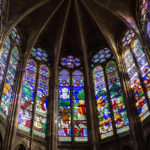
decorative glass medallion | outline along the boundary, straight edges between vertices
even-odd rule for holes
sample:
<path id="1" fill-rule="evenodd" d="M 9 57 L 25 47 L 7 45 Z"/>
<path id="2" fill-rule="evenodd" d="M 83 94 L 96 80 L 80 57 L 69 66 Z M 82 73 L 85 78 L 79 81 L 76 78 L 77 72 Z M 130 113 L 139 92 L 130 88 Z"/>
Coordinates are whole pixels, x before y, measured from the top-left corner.
<path id="1" fill-rule="evenodd" d="M 92 60 L 93 63 L 99 63 L 97 62 L 102 63 L 106 61 L 106 60 L 112 56 L 112 51 L 110 49 L 106 48 L 102 49 L 104 50 L 101 50 L 95 54 Z"/>
<path id="2" fill-rule="evenodd" d="M 65 57 L 61 59 L 61 65 L 69 68 L 72 68 L 80 66 L 80 59 L 78 58 L 74 58 L 74 56 L 70 56 L 66 57 L 65 59 Z"/>
<path id="3" fill-rule="evenodd" d="M 32 50 L 31 55 L 37 59 L 37 60 L 41 61 L 48 62 L 50 59 L 47 54 L 46 51 L 40 48 L 34 48 L 36 47 L 32 48 Z"/>
<path id="4" fill-rule="evenodd" d="M 11 33 L 12 38 L 18 43 L 20 42 L 20 37 L 17 32 L 17 30 L 18 29 L 14 28 Z"/>

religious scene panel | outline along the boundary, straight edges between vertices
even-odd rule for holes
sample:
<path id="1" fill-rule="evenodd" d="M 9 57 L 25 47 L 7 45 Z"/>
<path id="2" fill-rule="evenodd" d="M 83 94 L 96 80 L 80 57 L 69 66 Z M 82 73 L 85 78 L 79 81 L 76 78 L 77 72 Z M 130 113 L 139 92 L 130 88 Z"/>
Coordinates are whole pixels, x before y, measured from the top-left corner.
<path id="1" fill-rule="evenodd" d="M 39 69 L 39 77 L 37 93 L 36 100 L 35 118 L 34 121 L 34 130 L 33 132 L 34 134 L 39 136 L 45 138 L 46 128 L 47 117 L 48 101 L 48 92 L 49 86 L 48 88 L 49 82 L 49 70 L 47 66 L 45 65 L 41 65 Z"/>
<path id="2" fill-rule="evenodd" d="M 72 132 L 71 131 L 71 108 L 70 91 L 70 75 L 68 71 L 66 70 L 61 70 L 59 74 L 59 84 L 58 91 L 59 89 L 58 103 L 58 140 L 61 142 L 67 142 L 71 141 Z"/>
<path id="3" fill-rule="evenodd" d="M 125 52 L 125 60 L 124 58 L 126 66 L 126 67 L 129 77 L 130 81 L 130 85 L 133 91 L 136 101 L 136 109 L 137 107 L 138 114 L 141 120 L 142 121 L 150 115 L 149 111 L 148 110 L 148 106 L 146 102 L 146 100 L 142 86 L 140 80 L 138 76 L 138 71 L 133 59 L 132 53 L 131 53 L 130 49 L 127 49 Z"/>
<path id="4" fill-rule="evenodd" d="M 108 81 L 109 90 L 112 106 L 113 111 L 114 115 L 115 123 L 117 131 L 118 134 L 124 132 L 128 131 L 129 129 L 129 123 L 125 106 L 123 93 L 122 90 L 119 77 L 117 71 L 117 67 L 114 61 L 109 61 L 106 66 L 106 70 Z"/>
<path id="5" fill-rule="evenodd" d="M 2 51 L 0 57 L 1 55 L 0 60 L 0 89 L 2 85 L 1 86 L 4 76 L 4 75 L 6 68 L 8 60 L 8 56 L 10 51 L 11 46 L 11 42 L 9 36 L 8 39 L 7 39 L 4 47 Z"/>
<path id="6" fill-rule="evenodd" d="M 74 123 L 74 131 L 75 141 L 78 142 L 87 142 L 88 140 L 88 132 L 87 127 L 86 110 L 86 104 L 84 88 L 84 77 L 81 71 L 77 70 L 73 72 L 72 82 L 73 96 L 73 109 L 74 115 L 73 113 Z"/>
<path id="7" fill-rule="evenodd" d="M 18 128 L 27 132 L 30 132 L 31 126 L 32 116 L 34 104 L 35 94 L 36 77 L 37 69 L 37 65 L 34 60 L 30 59 L 27 64 L 25 70 L 24 80 L 23 83 L 22 92 L 21 103 L 19 115 L 18 124 Z"/>
<path id="8" fill-rule="evenodd" d="M 109 137 L 113 135 L 112 121 L 111 117 L 110 108 L 108 101 L 108 93 L 106 87 L 104 72 L 103 68 L 100 66 L 96 66 L 93 71 L 93 77 L 95 93 L 96 100 L 97 106 L 97 110 L 99 125 L 99 131 L 101 136 L 101 140 L 102 139 Z"/>
<path id="9" fill-rule="evenodd" d="M 0 107 L 0 109 L 3 114 L 4 117 L 5 115 L 8 116 L 9 109 L 11 104 L 11 100 L 13 92 L 14 83 L 17 67 L 19 58 L 18 51 L 17 47 L 14 47 L 12 50 L 12 54 L 10 58 L 10 61 L 8 66 L 8 70 L 6 76 L 6 80 L 4 84 L 3 94 L 2 95 L 2 99 Z"/>

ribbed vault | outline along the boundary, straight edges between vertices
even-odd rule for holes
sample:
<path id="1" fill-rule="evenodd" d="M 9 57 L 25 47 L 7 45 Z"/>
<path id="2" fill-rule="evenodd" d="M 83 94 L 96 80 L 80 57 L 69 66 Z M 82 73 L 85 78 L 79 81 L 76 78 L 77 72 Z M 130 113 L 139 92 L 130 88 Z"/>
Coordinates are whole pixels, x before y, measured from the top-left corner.
<path id="1" fill-rule="evenodd" d="M 6 17 L 4 22 L 3 20 L 3 34 L 9 33 L 9 32 L 18 22 L 20 27 L 24 33 L 24 46 L 23 46 L 25 54 L 28 56 L 31 49 L 35 43 L 39 44 L 48 50 L 51 57 L 58 61 L 61 54 L 66 55 L 64 54 L 70 52 L 77 55 L 83 56 L 81 38 L 81 30 L 82 30 L 85 41 L 87 51 L 88 55 L 93 50 L 91 49 L 100 47 L 102 45 L 109 45 L 109 47 L 113 49 L 114 52 L 116 52 L 116 43 L 120 35 L 126 26 L 127 25 L 133 27 L 137 32 L 136 25 L 135 16 L 135 12 L 136 0 L 125 0 L 121 1 L 115 0 L 69 0 L 42 0 L 44 1 L 37 0 L 31 1 L 21 0 L 23 1 L 13 0 L 14 1 L 9 0 L 6 5 L 9 10 L 5 12 Z M 80 20 L 76 17 L 80 15 Z M 126 19 L 128 16 L 129 20 Z M 7 26 L 4 25 L 7 24 Z"/>

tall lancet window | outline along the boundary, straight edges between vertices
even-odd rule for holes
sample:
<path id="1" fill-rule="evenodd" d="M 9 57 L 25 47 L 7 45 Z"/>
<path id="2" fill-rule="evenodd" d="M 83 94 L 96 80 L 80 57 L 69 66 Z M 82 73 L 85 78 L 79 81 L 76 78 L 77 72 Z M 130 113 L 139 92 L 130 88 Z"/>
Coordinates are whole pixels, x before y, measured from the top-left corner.
<path id="1" fill-rule="evenodd" d="M 49 76 L 50 78 L 49 62 L 50 60 L 45 50 L 36 47 L 32 49 L 32 50 L 30 58 L 28 61 L 26 65 L 22 90 L 22 94 L 19 115 L 18 124 L 18 128 L 26 132 L 31 132 L 35 135 L 39 136 L 43 138 L 45 137 L 46 130 L 47 114 L 48 101 L 49 87 Z"/>
<path id="2" fill-rule="evenodd" d="M 119 134 L 125 132 L 129 130 L 129 124 L 126 110 L 125 106 L 123 93 L 120 81 L 118 74 L 117 66 L 113 55 L 111 50 L 107 48 L 98 51 L 93 57 L 92 61 L 93 77 L 94 86 L 95 94 L 95 98 L 97 106 L 97 110 L 98 120 L 99 131 L 101 139 L 105 139 L 106 138 L 114 135 L 114 134 L 116 130 L 116 134 Z"/>
<path id="3" fill-rule="evenodd" d="M 123 40 L 122 39 L 122 44 L 124 52 L 124 60 L 126 67 L 127 72 L 129 77 L 131 89 L 133 90 L 136 102 L 135 103 L 138 113 L 140 120 L 142 121 L 150 115 L 147 102 L 150 98 L 150 68 L 146 58 L 145 54 L 142 49 L 141 45 L 135 34 L 130 30 L 128 30 L 125 34 Z"/>
<path id="4" fill-rule="evenodd" d="M 58 104 L 58 138 L 59 142 L 72 142 L 70 141 L 79 142 L 87 142 L 88 140 L 87 122 L 86 107 L 86 101 L 84 87 L 84 77 L 83 73 L 81 69 L 80 59 L 78 58 L 74 58 L 73 56 L 69 56 L 61 59 L 61 64 L 59 74 L 59 86 L 58 91 L 59 89 Z"/>
<path id="5" fill-rule="evenodd" d="M 1 52 L 0 50 L 0 115 L 2 115 L 5 119 L 9 114 L 9 109 L 11 104 L 12 94 L 13 96 L 13 91 L 15 80 L 16 72 L 18 64 L 19 56 L 19 50 L 18 50 L 20 46 L 20 38 L 19 34 L 18 34 L 16 29 L 14 28 L 11 33 L 8 37 L 2 50 Z"/>
<path id="6" fill-rule="evenodd" d="M 141 20 L 142 28 L 146 34 L 148 38 L 149 42 L 150 40 L 150 1 L 148 0 L 141 0 L 140 11 L 141 9 Z"/>

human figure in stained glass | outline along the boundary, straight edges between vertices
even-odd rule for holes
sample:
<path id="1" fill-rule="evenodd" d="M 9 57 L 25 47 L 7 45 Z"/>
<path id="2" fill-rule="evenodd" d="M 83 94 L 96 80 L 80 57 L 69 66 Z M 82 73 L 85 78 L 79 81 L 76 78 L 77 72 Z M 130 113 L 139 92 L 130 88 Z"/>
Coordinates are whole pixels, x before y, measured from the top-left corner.
<path id="1" fill-rule="evenodd" d="M 30 132 L 32 127 L 31 124 L 32 119 L 33 121 L 33 134 L 39 136 L 43 138 L 45 138 L 46 129 L 47 115 L 48 103 L 49 75 L 49 69 L 47 65 L 49 60 L 49 58 L 45 51 L 40 48 L 33 48 L 31 53 L 32 59 L 29 59 L 25 69 L 24 83 L 23 86 L 21 104 L 19 116 L 18 127 L 21 130 L 28 132 Z M 35 113 L 33 110 L 34 106 L 35 108 Z M 36 74 L 39 73 L 39 75 Z M 31 117 L 35 116 L 34 117 L 34 118 Z"/>
<path id="2" fill-rule="evenodd" d="M 86 105 L 84 89 L 84 80 L 82 72 L 79 70 L 75 70 L 74 72 L 70 69 L 73 69 L 80 66 L 80 59 L 78 58 L 74 58 L 74 56 L 68 56 L 61 59 L 61 66 L 68 68 L 68 70 L 72 73 L 71 77 L 73 78 L 71 80 L 70 77 L 70 73 L 66 70 L 61 70 L 59 74 L 59 91 L 58 110 L 58 137 L 60 142 L 68 142 L 72 140 L 73 140 L 72 135 L 74 135 L 74 140 L 77 142 L 85 142 L 89 139 L 87 138 L 88 134 L 87 130 L 86 111 Z M 71 122 L 73 122 L 73 127 L 71 126 Z M 71 107 L 71 103 L 73 103 L 73 107 Z M 71 120 L 71 116 L 73 116 L 73 120 Z M 74 134 L 71 133 L 73 132 Z"/>
<path id="3" fill-rule="evenodd" d="M 117 71 L 116 65 L 114 61 L 113 55 L 110 49 L 106 48 L 105 48 L 97 52 L 96 53 L 92 60 L 93 64 L 94 62 L 93 77 L 95 92 L 95 96 L 97 103 L 97 111 L 99 123 L 99 128 L 101 139 L 103 139 L 109 137 L 113 135 L 112 118 L 110 108 L 111 107 L 112 107 L 114 117 L 114 121 L 117 131 L 118 134 L 129 130 L 129 124 L 127 114 L 123 97 L 123 94 L 119 78 Z M 107 53 L 105 52 L 109 52 L 109 57 L 104 56 L 103 53 Z M 111 101 L 111 106 L 109 106 L 110 102 L 107 101 Z M 94 61 L 96 57 L 97 57 L 97 61 Z M 106 72 L 106 76 L 104 76 L 104 72 Z M 108 82 L 106 85 L 106 77 Z"/>

